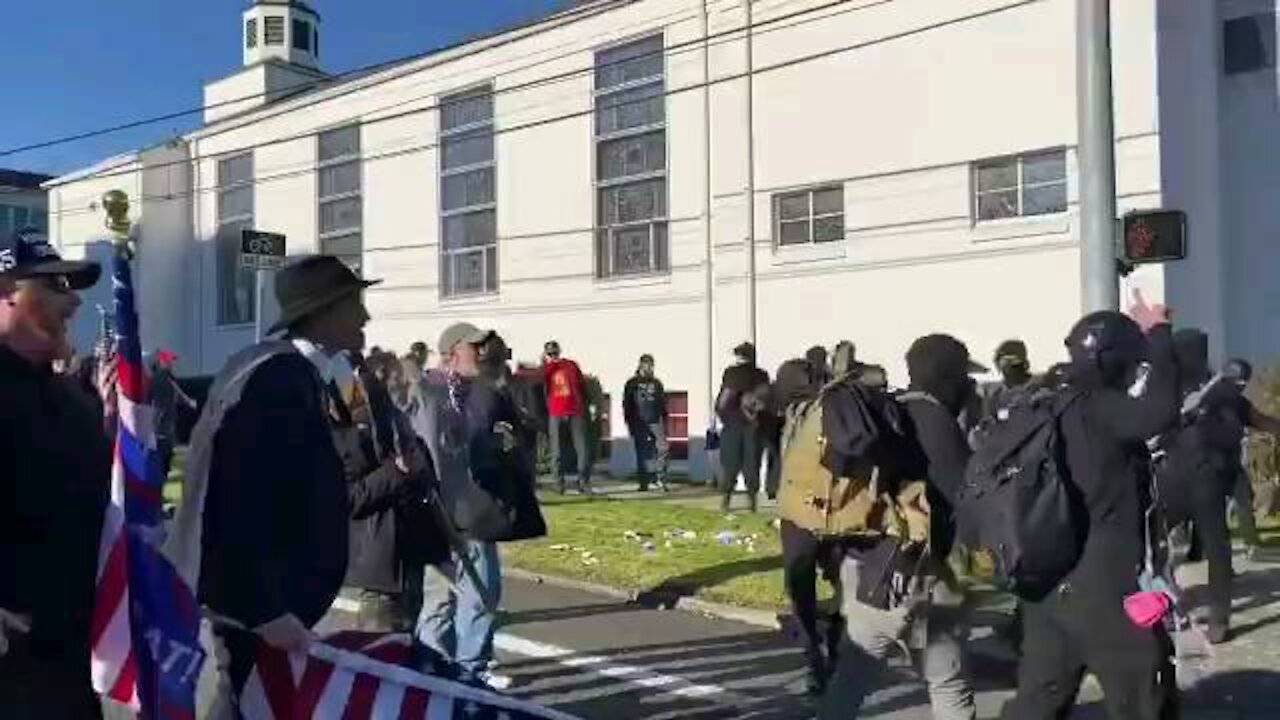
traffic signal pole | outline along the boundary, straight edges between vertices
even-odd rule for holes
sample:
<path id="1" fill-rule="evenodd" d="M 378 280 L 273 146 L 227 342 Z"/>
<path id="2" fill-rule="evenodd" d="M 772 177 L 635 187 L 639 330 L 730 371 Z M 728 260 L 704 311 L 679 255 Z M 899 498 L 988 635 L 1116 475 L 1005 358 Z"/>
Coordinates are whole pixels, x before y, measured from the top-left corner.
<path id="1" fill-rule="evenodd" d="M 1117 216 L 1110 27 L 1110 0 L 1077 0 L 1077 92 L 1079 143 L 1080 245 L 1082 296 L 1084 312 L 1119 309 L 1119 292 L 1115 249 Z"/>

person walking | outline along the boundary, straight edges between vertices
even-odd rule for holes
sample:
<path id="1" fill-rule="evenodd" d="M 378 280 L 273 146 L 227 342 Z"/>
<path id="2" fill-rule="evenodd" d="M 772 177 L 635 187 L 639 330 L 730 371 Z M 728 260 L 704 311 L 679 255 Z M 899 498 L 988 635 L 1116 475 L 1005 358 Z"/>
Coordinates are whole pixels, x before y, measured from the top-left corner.
<path id="1" fill-rule="evenodd" d="M 760 485 L 761 462 L 771 425 L 767 424 L 771 392 L 769 375 L 757 366 L 755 345 L 745 342 L 734 348 L 734 364 L 725 369 L 715 407 L 721 424 L 720 444 L 722 511 L 728 512 L 738 475 L 743 475 L 750 512 L 756 512 Z"/>
<path id="2" fill-rule="evenodd" d="M 624 416 L 635 450 L 640 492 L 647 492 L 651 483 L 655 481 L 660 491 L 669 492 L 667 478 L 669 459 L 669 449 L 666 430 L 668 415 L 666 393 L 662 382 L 656 377 L 654 357 L 648 353 L 640 357 L 636 374 L 625 383 L 623 394 L 623 408 Z"/>
<path id="3" fill-rule="evenodd" d="M 198 403 L 182 390 L 173 374 L 173 369 L 178 359 L 177 355 L 167 350 L 157 348 L 151 359 L 151 379 L 149 388 L 151 403 L 154 409 L 154 425 L 157 450 L 161 462 L 163 477 L 167 478 L 170 472 L 177 439 L 178 415 L 180 407 L 194 413 L 198 408 Z"/>
<path id="4" fill-rule="evenodd" d="M 1178 418 L 1177 376 L 1168 311 L 1163 305 L 1149 305 L 1137 294 L 1129 316 L 1114 311 L 1091 312 L 1075 324 L 1066 340 L 1071 359 L 1066 392 L 1074 394 L 1059 418 L 1066 469 L 1082 503 L 1076 522 L 1084 539 L 1077 566 L 1045 597 L 1024 600 L 1022 659 L 1018 669 L 1017 695 L 1003 707 L 1003 720 L 1050 720 L 1067 716 L 1086 673 L 1094 673 L 1101 685 L 1106 713 L 1113 720 L 1161 720 L 1177 715 L 1177 698 L 1168 640 L 1161 624 L 1141 628 L 1125 613 L 1125 598 L 1139 591 L 1138 574 L 1144 563 L 1144 497 L 1150 486 L 1148 440 L 1172 429 Z M 1143 362 L 1149 362 L 1143 394 L 1136 398 L 1129 394 Z"/>
<path id="5" fill-rule="evenodd" d="M 906 411 L 915 447 L 904 448 L 893 464 L 906 471 L 899 480 L 917 477 L 925 479 L 928 519 L 927 544 L 920 559 L 906 559 L 896 538 L 850 540 L 840 567 L 841 606 L 846 635 L 837 654 L 836 667 L 819 707 L 819 720 L 841 720 L 856 717 L 867 695 L 883 682 L 887 671 L 885 659 L 901 641 L 906 644 L 928 687 L 933 716 L 938 720 L 972 720 L 976 714 L 973 689 L 965 671 L 966 605 L 963 590 L 946 561 L 954 543 L 954 505 L 971 451 L 958 418 L 977 390 L 969 373 L 978 371 L 963 343 L 948 335 L 928 335 L 916 340 L 905 355 L 911 386 L 900 400 Z M 897 603 L 879 596 L 887 578 L 901 574 L 905 586 L 916 589 Z M 890 598 L 900 590 L 886 589 Z"/>
<path id="6" fill-rule="evenodd" d="M 594 494 L 591 484 L 591 467 L 593 458 L 589 447 L 588 416 L 588 401 L 584 377 L 579 366 L 575 361 L 562 357 L 562 351 L 558 341 L 551 340 L 544 345 L 543 372 L 549 419 L 548 430 L 552 464 L 558 492 L 563 495 L 565 491 L 564 469 L 562 465 L 563 427 L 568 429 L 577 459 L 579 491 L 586 496 Z"/>
<path id="7" fill-rule="evenodd" d="M 7 720 L 81 720 L 101 717 L 99 702 L 90 683 L 90 638 L 100 536 L 110 486 L 111 448 L 100 416 L 71 379 L 53 374 L 52 362 L 68 353 L 67 324 L 82 303 L 77 292 L 95 285 L 102 271 L 96 263 L 62 261 L 43 235 L 34 229 L 22 229 L 0 240 L 0 552 L 0 714 Z"/>
<path id="8" fill-rule="evenodd" d="M 335 256 L 312 256 L 292 262 L 276 275 L 275 292 L 281 315 L 268 334 L 284 333 L 283 339 L 264 341 L 233 356 L 216 378 L 191 442 L 183 498 L 166 552 L 210 613 L 219 667 L 219 688 L 213 717 L 236 717 L 238 700 L 259 652 L 259 641 L 281 653 L 302 654 L 313 640 L 312 629 L 331 607 L 347 574 L 351 495 L 347 465 L 334 440 L 333 431 L 342 418 L 344 400 L 334 379 L 340 355 L 359 351 L 365 344 L 363 329 L 369 318 L 362 299 L 363 290 L 377 282 L 363 281 Z"/>
<path id="9" fill-rule="evenodd" d="M 500 342 L 495 333 L 467 323 L 454 323 L 441 334 L 438 347 L 442 367 L 429 374 L 421 389 L 420 410 L 412 419 L 414 429 L 427 445 L 439 479 L 439 491 L 446 513 L 464 541 L 447 561 L 427 567 L 421 609 L 415 632 L 419 668 L 455 677 L 462 681 L 504 690 L 511 680 L 493 671 L 495 635 L 502 587 L 498 542 L 536 537 L 545 534 L 545 525 L 537 508 L 532 475 L 519 441 L 517 411 L 497 383 L 495 349 Z"/>

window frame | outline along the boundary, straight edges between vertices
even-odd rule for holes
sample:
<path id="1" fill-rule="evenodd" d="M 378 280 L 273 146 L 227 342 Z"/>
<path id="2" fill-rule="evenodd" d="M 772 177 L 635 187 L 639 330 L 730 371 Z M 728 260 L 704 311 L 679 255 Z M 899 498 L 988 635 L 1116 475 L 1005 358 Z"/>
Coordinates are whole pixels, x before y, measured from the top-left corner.
<path id="1" fill-rule="evenodd" d="M 843 182 L 834 184 L 822 184 L 804 188 L 775 193 L 772 199 L 774 244 L 775 248 L 786 248 L 825 245 L 847 241 L 846 208 Z M 782 204 L 784 200 L 804 194 L 808 204 L 808 211 L 804 219 L 783 219 L 782 214 Z M 816 235 L 816 220 L 832 218 L 837 216 L 841 218 L 840 224 L 841 232 L 840 237 L 830 240 L 817 240 Z M 818 193 L 838 191 L 840 195 L 840 208 L 838 212 L 816 212 L 816 197 Z M 804 222 L 808 224 L 807 239 L 802 242 L 783 242 L 782 228 L 783 224 L 793 224 Z"/>
<path id="2" fill-rule="evenodd" d="M 501 285 L 498 222 L 498 172 L 495 89 L 492 82 L 482 82 L 443 94 L 438 98 L 437 127 L 438 156 L 437 163 L 437 203 L 439 222 L 438 270 L 439 274 L 438 295 L 443 300 L 462 300 L 499 294 Z M 450 208 L 445 207 L 445 187 L 447 180 L 487 171 L 492 177 L 491 198 L 486 202 L 466 203 Z M 483 244 L 449 247 L 447 225 L 452 219 L 491 213 L 493 231 L 492 240 Z M 491 147 L 488 160 L 446 167 L 446 144 L 452 139 L 468 136 L 486 137 Z M 488 113 L 485 119 L 446 127 L 446 108 L 458 103 L 482 98 L 488 101 Z M 479 256 L 481 287 L 460 289 L 456 279 L 458 262 Z"/>
<path id="3" fill-rule="evenodd" d="M 266 47 L 282 47 L 286 46 L 287 25 L 285 16 L 275 15 L 268 15 L 263 17 L 263 45 Z M 279 37 L 273 42 L 272 28 L 278 24 Z"/>
<path id="4" fill-rule="evenodd" d="M 251 50 L 255 49 L 259 46 L 258 27 L 258 19 L 254 17 L 246 19 L 245 24 L 245 45 L 246 49 Z"/>
<path id="5" fill-rule="evenodd" d="M 354 264 L 347 262 L 359 275 L 363 267 L 364 255 L 364 214 L 363 191 L 365 180 L 364 176 L 362 124 L 358 121 L 325 128 L 316 134 L 316 234 L 319 253 L 329 254 L 325 245 L 344 238 L 356 237 L 360 252 L 354 256 L 348 253 L 334 255 L 345 260 L 355 258 Z M 346 227 L 325 231 L 323 227 L 324 207 L 347 200 L 357 200 L 359 207 L 359 222 L 353 227 Z M 324 171 L 351 164 L 356 167 L 357 189 L 324 195 L 321 178 Z M 354 151 L 326 158 L 321 154 L 325 136 L 342 131 L 354 131 L 356 141 Z"/>
<path id="6" fill-rule="evenodd" d="M 669 274 L 671 270 L 670 187 L 671 151 L 666 88 L 668 77 L 665 34 L 656 32 L 599 47 L 594 51 L 591 126 L 592 130 L 593 254 L 595 280 L 603 281 Z M 639 138 L 661 133 L 662 167 L 658 169 L 647 168 L 638 172 L 605 178 L 601 161 L 603 148 L 620 140 Z M 661 211 L 642 219 L 606 221 L 605 193 L 626 187 L 637 187 L 660 180 Z M 661 60 L 657 74 L 623 80 L 601 87 L 601 69 L 641 58 L 650 53 L 643 53 L 621 60 L 603 60 L 610 54 L 646 43 L 654 43 Z M 602 113 L 611 109 L 656 100 L 660 103 L 662 120 L 619 129 L 614 127 L 602 132 Z M 616 258 L 617 244 L 622 234 L 647 226 L 649 240 L 646 267 L 639 269 L 620 269 Z M 619 103 L 608 103 L 611 97 L 647 88 L 655 88 L 654 95 Z"/>
<path id="7" fill-rule="evenodd" d="M 666 406 L 667 416 L 664 426 L 670 454 L 670 460 L 685 461 L 689 460 L 690 434 L 689 392 L 681 390 L 667 390 L 666 395 Z M 678 407 L 677 399 L 682 399 L 684 408 L 684 412 L 675 412 Z M 677 432 L 678 421 L 683 421 L 684 427 L 684 433 Z"/>
<path id="8" fill-rule="evenodd" d="M 298 18 L 292 18 L 290 25 L 290 49 L 304 52 L 311 53 L 311 23 L 304 19 Z"/>
<path id="9" fill-rule="evenodd" d="M 970 163 L 970 181 L 971 185 L 970 200 L 972 217 L 971 224 L 975 226 L 994 223 L 1023 221 L 1065 215 L 1070 209 L 1070 173 L 1066 148 L 1059 147 L 981 159 Z M 1026 213 L 1026 197 L 1028 190 L 1062 186 L 1064 203 L 1061 209 L 1048 212 Z M 1027 161 L 1054 155 L 1061 156 L 1063 173 L 1060 179 L 1044 180 L 1028 183 L 1025 178 Z M 981 214 L 981 201 L 983 197 L 1003 194 L 1014 192 L 1017 199 L 1017 208 L 1013 214 L 984 219 Z M 1014 163 L 1015 177 L 1014 184 L 982 190 L 979 177 L 984 168 L 996 167 L 1010 162 Z"/>
<path id="10" fill-rule="evenodd" d="M 258 280 L 257 273 L 239 266 L 239 238 L 227 236 L 224 229 L 229 226 L 242 223 L 251 229 L 254 224 L 256 209 L 255 179 L 256 165 L 253 150 L 219 156 L 215 162 L 215 176 L 217 181 L 214 206 L 216 215 L 215 251 L 216 255 L 217 279 L 215 290 L 217 297 L 215 324 L 217 328 L 234 328 L 255 324 L 258 312 Z M 249 290 L 248 310 L 246 317 L 230 319 L 226 316 L 227 306 L 225 302 L 227 291 L 223 286 L 227 278 L 232 276 L 244 277 Z M 249 192 L 249 211 L 227 216 L 223 214 L 223 198 L 226 194 L 247 188 Z M 223 168 L 230 168 L 230 163 L 247 158 L 249 171 L 247 179 L 227 180 Z M 228 268 L 222 264 L 235 257 L 234 267 Z M 235 252 L 231 253 L 224 245 L 234 243 Z"/>

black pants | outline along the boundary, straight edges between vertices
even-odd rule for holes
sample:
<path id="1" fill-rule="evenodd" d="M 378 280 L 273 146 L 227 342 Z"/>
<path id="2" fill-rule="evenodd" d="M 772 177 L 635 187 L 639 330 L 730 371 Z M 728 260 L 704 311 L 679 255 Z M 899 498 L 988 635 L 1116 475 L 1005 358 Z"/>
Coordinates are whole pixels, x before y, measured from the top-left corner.
<path id="1" fill-rule="evenodd" d="M 1122 593 L 1110 592 L 1090 598 L 1087 591 L 1071 588 L 1054 592 L 1039 602 L 1025 602 L 1023 655 L 1019 666 L 1017 695 L 1004 706 L 1003 720 L 1058 720 L 1069 716 L 1085 672 L 1094 673 L 1102 687 L 1106 711 L 1110 720 L 1172 720 L 1177 717 L 1177 691 L 1173 668 L 1169 661 L 1170 643 L 1162 629 L 1141 629 L 1130 621 L 1123 610 Z"/>
<path id="2" fill-rule="evenodd" d="M 1211 624 L 1228 625 L 1231 605 L 1232 561 L 1231 537 L 1226 518 L 1226 497 L 1220 483 L 1206 476 L 1203 482 L 1188 484 L 1178 492 L 1169 493 L 1163 497 L 1167 521 L 1171 527 L 1191 522 L 1208 566 L 1208 594 L 1209 616 Z"/>
<path id="3" fill-rule="evenodd" d="M 726 507 L 731 499 L 738 475 L 742 473 L 750 501 L 753 508 L 760 488 L 760 477 L 761 461 L 764 448 L 764 439 L 758 429 L 747 423 L 724 426 L 721 435 L 720 460 L 722 469 L 721 488 Z"/>
<path id="4" fill-rule="evenodd" d="M 785 519 L 779 523 L 785 586 L 793 612 L 801 631 L 801 638 L 811 670 L 816 675 L 823 676 L 828 668 L 824 665 L 822 652 L 825 644 L 826 654 L 830 658 L 840 638 L 838 623 L 833 623 L 825 637 L 818 630 L 818 607 L 816 586 L 819 568 L 825 579 L 838 587 L 841 550 L 839 541 L 823 540 Z"/>
<path id="5" fill-rule="evenodd" d="M 88 656 L 78 662 L 54 663 L 37 660 L 29 656 L 20 642 L 16 642 L 0 662 L 0 716 L 6 720 L 95 720 L 101 717 L 101 702 L 91 687 Z"/>

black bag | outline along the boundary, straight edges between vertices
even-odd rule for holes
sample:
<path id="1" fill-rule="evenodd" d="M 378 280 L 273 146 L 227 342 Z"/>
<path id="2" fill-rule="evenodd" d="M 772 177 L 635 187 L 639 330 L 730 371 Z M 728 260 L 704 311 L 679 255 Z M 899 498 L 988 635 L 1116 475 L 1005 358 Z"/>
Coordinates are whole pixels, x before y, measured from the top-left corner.
<path id="1" fill-rule="evenodd" d="M 860 603 L 882 610 L 894 610 L 911 601 L 918 594 L 929 551 L 927 543 L 903 543 L 895 539 L 886 539 L 852 551 L 858 559 L 858 575 L 855 596 Z"/>
<path id="2" fill-rule="evenodd" d="M 1080 395 L 1069 392 L 1042 395 L 1033 401 L 1012 407 L 1006 419 L 986 425 L 966 470 L 964 482 L 957 495 L 956 516 L 960 541 L 972 548 L 990 551 L 996 575 L 1018 596 L 1036 601 L 1055 589 L 1077 563 L 1082 552 L 1087 525 L 1082 496 L 1071 481 L 1061 439 L 1060 416 Z"/>

